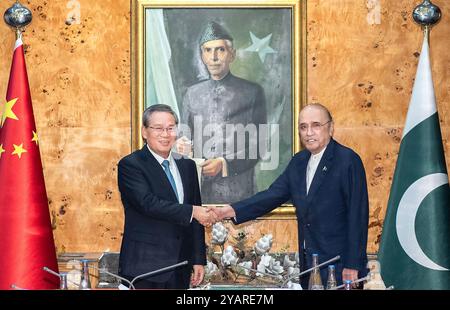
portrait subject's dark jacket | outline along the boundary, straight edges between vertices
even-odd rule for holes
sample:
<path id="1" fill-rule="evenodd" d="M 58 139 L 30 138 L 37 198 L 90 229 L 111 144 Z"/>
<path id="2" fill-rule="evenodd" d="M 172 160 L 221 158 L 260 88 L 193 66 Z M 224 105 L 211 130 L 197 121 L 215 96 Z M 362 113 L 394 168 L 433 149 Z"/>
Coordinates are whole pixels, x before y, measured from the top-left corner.
<path id="1" fill-rule="evenodd" d="M 227 203 L 243 199 L 255 193 L 256 188 L 254 168 L 260 156 L 258 149 L 258 133 L 260 124 L 266 124 L 266 103 L 263 89 L 260 85 L 237 77 L 230 73 L 220 81 L 209 79 L 189 87 L 184 97 L 181 117 L 182 123 L 188 125 L 191 131 L 191 139 L 193 143 L 194 157 L 207 159 L 221 157 L 226 159 L 228 170 L 228 176 L 223 178 L 221 173 L 214 177 L 208 177 L 202 176 L 202 199 L 204 203 Z M 251 134 L 235 135 L 234 127 L 242 132 L 246 129 L 250 129 Z"/>
<path id="2" fill-rule="evenodd" d="M 246 200 L 233 204 L 236 214 L 236 222 L 241 223 L 259 217 L 291 199 L 295 208 L 298 222 L 298 237 L 300 253 L 305 253 L 306 260 L 299 254 L 301 267 L 304 271 L 312 266 L 311 255 L 317 252 L 321 263 L 338 255 L 342 258 L 335 263 L 337 280 L 342 281 L 342 268 L 347 268 L 359 270 L 359 278 L 367 274 L 367 258 L 366 251 L 368 231 L 368 196 L 365 172 L 361 159 L 355 152 L 331 139 L 320 161 L 310 187 L 308 194 L 306 194 L 306 169 L 311 153 L 307 150 L 303 150 L 295 155 L 282 175 L 277 178 L 269 188 Z M 323 281 L 326 281 L 327 268 L 321 269 Z"/>
<path id="3" fill-rule="evenodd" d="M 125 224 L 119 262 L 119 274 L 133 277 L 187 260 L 190 264 L 185 268 L 187 284 L 186 289 L 189 285 L 189 281 L 192 265 L 206 265 L 204 229 L 195 219 L 191 220 L 193 205 L 201 205 L 201 200 L 195 163 L 189 159 L 175 159 L 182 181 L 184 193 L 184 204 L 179 204 L 175 193 L 170 184 L 162 167 L 148 149 L 146 145 L 141 149 L 121 159 L 118 165 L 118 183 L 125 214 Z M 153 277 L 148 277 L 144 280 L 155 282 L 166 282 L 174 271 L 169 271 Z"/>

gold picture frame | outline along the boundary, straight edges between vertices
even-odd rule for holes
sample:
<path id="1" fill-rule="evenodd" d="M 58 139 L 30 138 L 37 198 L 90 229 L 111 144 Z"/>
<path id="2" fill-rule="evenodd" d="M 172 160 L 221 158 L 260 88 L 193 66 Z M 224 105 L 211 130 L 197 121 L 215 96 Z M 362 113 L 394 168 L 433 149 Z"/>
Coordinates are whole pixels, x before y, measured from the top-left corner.
<path id="1" fill-rule="evenodd" d="M 168 0 L 163 1 L 153 0 L 132 0 L 132 29 L 131 34 L 132 56 L 132 76 L 131 81 L 132 109 L 132 125 L 131 146 L 133 151 L 144 146 L 140 133 L 141 124 L 141 116 L 150 92 L 146 83 L 147 76 L 146 66 L 149 60 L 148 51 L 146 32 L 154 29 L 154 25 L 148 22 L 148 16 L 152 10 L 164 11 L 164 25 L 168 25 L 167 15 L 179 13 L 178 17 L 196 13 L 200 16 L 205 16 L 205 12 L 214 12 L 217 16 L 222 10 L 224 15 L 249 14 L 253 13 L 263 17 L 271 12 L 289 14 L 289 19 L 285 19 L 290 29 L 290 42 L 286 43 L 288 47 L 287 52 L 289 56 L 290 83 L 290 115 L 289 124 L 283 124 L 290 127 L 291 134 L 290 141 L 289 160 L 292 155 L 300 150 L 300 143 L 297 130 L 298 114 L 301 107 L 306 101 L 306 0 L 274 0 L 270 1 L 262 0 L 218 0 L 200 1 L 192 0 L 188 1 Z M 281 217 L 295 217 L 295 208 L 291 205 L 285 205 L 276 209 L 265 217 L 271 219 Z M 184 31 L 191 28 L 187 26 L 175 31 Z M 232 16 L 237 18 L 240 16 Z"/>

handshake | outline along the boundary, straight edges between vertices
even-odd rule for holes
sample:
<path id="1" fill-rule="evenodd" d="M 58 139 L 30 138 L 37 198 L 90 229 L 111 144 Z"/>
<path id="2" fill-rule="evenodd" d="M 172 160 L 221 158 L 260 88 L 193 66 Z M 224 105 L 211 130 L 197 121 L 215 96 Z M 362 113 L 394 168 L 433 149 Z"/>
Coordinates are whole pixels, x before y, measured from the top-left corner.
<path id="1" fill-rule="evenodd" d="M 210 206 L 205 207 L 199 206 L 193 206 L 193 216 L 198 222 L 204 226 L 208 227 L 217 222 L 230 218 L 235 217 L 235 213 L 233 208 L 229 205 L 222 206 L 224 207 Z"/>

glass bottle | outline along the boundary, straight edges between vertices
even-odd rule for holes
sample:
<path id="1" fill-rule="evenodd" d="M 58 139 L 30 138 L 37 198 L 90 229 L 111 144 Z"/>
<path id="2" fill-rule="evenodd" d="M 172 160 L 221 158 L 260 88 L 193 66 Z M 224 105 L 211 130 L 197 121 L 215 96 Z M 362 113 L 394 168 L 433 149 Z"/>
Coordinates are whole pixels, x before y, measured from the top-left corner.
<path id="1" fill-rule="evenodd" d="M 89 269 L 88 260 L 81 260 L 82 264 L 81 277 L 79 288 L 81 290 L 91 289 L 91 285 L 89 275 Z"/>
<path id="2" fill-rule="evenodd" d="M 313 270 L 311 271 L 308 288 L 310 290 L 323 290 L 324 288 L 321 278 L 319 267 L 316 267 L 319 265 L 319 261 L 318 254 L 312 254 L 312 256 Z"/>
<path id="3" fill-rule="evenodd" d="M 352 290 L 352 281 L 350 280 L 345 280 L 344 283 L 344 290 Z"/>
<path id="4" fill-rule="evenodd" d="M 328 268 L 328 276 L 326 289 L 328 290 L 336 288 L 337 284 L 335 273 L 335 266 L 333 265 L 329 265 Z"/>
<path id="5" fill-rule="evenodd" d="M 66 290 L 68 289 L 67 282 L 67 273 L 63 272 L 61 272 L 60 275 L 60 285 L 59 289 L 62 290 Z"/>

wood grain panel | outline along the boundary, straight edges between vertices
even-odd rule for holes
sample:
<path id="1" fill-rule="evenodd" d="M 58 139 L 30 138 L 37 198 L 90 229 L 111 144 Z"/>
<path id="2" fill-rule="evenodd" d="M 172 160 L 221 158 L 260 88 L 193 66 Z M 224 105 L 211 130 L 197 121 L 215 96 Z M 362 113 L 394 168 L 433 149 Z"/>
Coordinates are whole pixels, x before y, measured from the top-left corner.
<path id="1" fill-rule="evenodd" d="M 41 142 L 41 151 L 56 243 L 59 252 L 95 252 L 119 250 L 123 226 L 123 214 L 116 181 L 116 165 L 118 160 L 130 152 L 131 127 L 130 105 L 130 0 L 77 1 L 80 5 L 80 23 L 68 19 L 71 9 L 67 9 L 68 0 L 36 0 L 24 2 L 32 11 L 35 18 L 24 34 L 27 64 L 36 121 Z M 367 19 L 370 12 L 367 1 L 333 0 L 309 0 L 307 4 L 307 83 L 307 102 L 321 102 L 329 107 L 336 121 L 336 139 L 354 149 L 361 155 L 366 168 L 369 190 L 370 207 L 369 252 L 377 250 L 401 135 L 404 124 L 422 41 L 421 29 L 411 20 L 411 11 L 420 1 L 400 0 L 394 1 L 380 0 L 380 24 L 369 24 Z M 450 60 L 448 50 L 450 34 L 450 1 L 435 0 L 442 10 L 443 19 L 431 32 L 431 53 L 433 74 L 446 155 L 450 158 Z M 296 249 L 296 220 L 278 221 L 259 221 L 245 226 L 256 240 L 263 233 L 274 233 L 273 250 L 280 250 L 288 245 L 289 249 Z M 0 66 L 7 69 L 0 71 L 0 94 L 6 94 L 14 35 L 4 23 L 0 23 L 0 30 L 3 39 L 0 43 Z M 14 1 L 0 1 L 0 11 L 4 12 Z"/>

